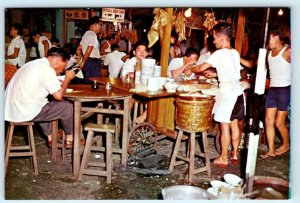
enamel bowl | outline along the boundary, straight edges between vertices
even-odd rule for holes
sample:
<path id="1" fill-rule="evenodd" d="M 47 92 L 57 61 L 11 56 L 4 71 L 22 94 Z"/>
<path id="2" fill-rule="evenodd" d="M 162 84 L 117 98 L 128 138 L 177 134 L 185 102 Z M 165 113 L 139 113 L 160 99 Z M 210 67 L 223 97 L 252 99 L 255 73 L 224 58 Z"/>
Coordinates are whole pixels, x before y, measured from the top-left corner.
<path id="1" fill-rule="evenodd" d="M 224 188 L 228 188 L 231 186 L 225 182 L 217 180 L 212 180 L 210 183 L 213 188 L 221 188 L 223 186 Z"/>
<path id="2" fill-rule="evenodd" d="M 225 174 L 224 176 L 224 180 L 229 184 L 233 186 L 238 186 L 241 180 L 241 178 L 233 174 Z"/>
<path id="3" fill-rule="evenodd" d="M 175 93 L 176 91 L 176 89 L 180 86 L 176 83 L 166 83 L 164 86 L 167 91 L 167 92 L 171 93 Z"/>

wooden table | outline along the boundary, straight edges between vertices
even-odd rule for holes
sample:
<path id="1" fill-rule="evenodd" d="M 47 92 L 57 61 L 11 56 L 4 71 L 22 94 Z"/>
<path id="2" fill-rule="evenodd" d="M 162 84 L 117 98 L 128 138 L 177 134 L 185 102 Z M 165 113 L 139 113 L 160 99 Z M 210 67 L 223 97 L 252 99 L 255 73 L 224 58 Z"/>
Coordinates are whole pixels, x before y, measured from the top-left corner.
<path id="1" fill-rule="evenodd" d="M 175 104 L 174 104 L 176 93 L 169 93 L 165 90 L 158 90 L 160 91 L 153 92 L 149 91 L 145 92 L 132 92 L 133 96 L 138 97 L 147 102 L 148 105 L 147 110 L 147 121 L 151 123 L 155 126 L 157 131 L 167 136 L 176 139 L 177 135 L 174 130 L 175 130 Z M 127 91 L 128 93 L 130 89 L 135 88 L 135 84 L 132 78 L 129 82 L 124 78 L 90 78 L 91 81 L 95 81 L 101 84 L 107 84 L 108 81 L 112 87 Z"/>
<path id="2" fill-rule="evenodd" d="M 127 91 L 125 91 L 115 88 L 108 90 L 105 89 L 105 86 L 101 85 L 96 90 L 91 88 L 91 85 L 84 85 L 70 85 L 69 88 L 73 89 L 73 91 L 65 94 L 65 98 L 74 102 L 74 139 L 73 162 L 73 175 L 77 178 L 79 172 L 80 164 L 80 148 L 81 126 L 81 121 L 89 115 L 96 113 L 114 114 L 123 115 L 122 138 L 122 145 L 121 164 L 126 165 L 127 161 L 128 134 L 129 107 L 129 102 L 132 95 Z M 84 102 L 95 102 L 110 101 L 115 100 L 123 101 L 123 109 L 119 110 L 99 108 L 99 106 L 93 107 L 83 107 L 82 104 Z M 83 115 L 82 112 L 86 112 Z"/>

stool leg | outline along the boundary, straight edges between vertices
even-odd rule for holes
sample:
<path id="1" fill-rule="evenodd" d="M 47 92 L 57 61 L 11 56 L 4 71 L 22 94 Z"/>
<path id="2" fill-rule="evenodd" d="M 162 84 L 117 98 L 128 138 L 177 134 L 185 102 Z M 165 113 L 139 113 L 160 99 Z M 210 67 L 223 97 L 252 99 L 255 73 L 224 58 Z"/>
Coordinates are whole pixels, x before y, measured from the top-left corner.
<path id="1" fill-rule="evenodd" d="M 211 174 L 210 159 L 208 153 L 209 146 L 208 145 L 207 132 L 202 132 L 202 137 L 204 149 L 205 163 L 206 169 L 207 167 L 207 172 L 208 178 L 211 178 Z"/>
<path id="2" fill-rule="evenodd" d="M 138 112 L 137 114 L 138 108 L 138 104 L 140 103 L 136 102 L 134 104 L 133 120 L 133 126 L 134 126 L 136 122 L 137 116 Z"/>
<path id="3" fill-rule="evenodd" d="M 103 124 L 103 114 L 98 113 L 97 116 L 97 124 Z M 98 106 L 99 108 L 103 108 L 103 103 L 99 103 Z"/>
<path id="4" fill-rule="evenodd" d="M 61 149 L 62 161 L 65 161 L 66 151 L 65 147 L 63 146 Z M 63 144 L 66 138 L 65 132 L 63 131 L 62 142 Z"/>
<path id="5" fill-rule="evenodd" d="M 188 180 L 189 178 L 189 183 L 192 183 L 193 181 L 194 170 L 195 158 L 195 132 L 192 132 L 190 137 L 189 144 L 189 175 Z"/>
<path id="6" fill-rule="evenodd" d="M 90 153 L 90 148 L 92 144 L 94 133 L 93 131 L 89 131 L 87 137 L 84 150 L 83 157 L 82 159 L 80 168 L 78 177 L 78 181 L 81 181 L 82 179 L 83 173 L 86 166 L 87 160 L 88 162 L 88 157 Z"/>
<path id="7" fill-rule="evenodd" d="M 57 142 L 58 126 L 58 120 L 55 120 L 51 122 L 52 126 L 52 140 L 51 155 L 52 161 L 53 159 L 55 163 L 57 160 Z"/>
<path id="8" fill-rule="evenodd" d="M 108 124 L 109 122 L 109 118 L 108 116 L 105 120 L 105 124 Z M 110 105 L 109 104 L 108 109 L 112 109 L 112 105 Z"/>
<path id="9" fill-rule="evenodd" d="M 33 128 L 31 124 L 29 127 L 28 125 L 29 136 L 30 134 L 29 138 L 30 136 L 29 144 L 30 142 L 30 148 L 33 154 L 32 155 L 33 164 L 35 173 L 35 175 L 38 175 L 37 160 L 36 155 L 35 144 L 34 139 Z"/>
<path id="10" fill-rule="evenodd" d="M 115 123 L 115 133 L 114 135 L 115 139 L 115 143 L 118 144 L 119 144 L 120 133 L 121 131 L 120 132 L 121 121 L 120 116 L 119 118 L 116 114 Z M 116 108 L 117 110 L 121 110 L 121 106 L 119 105 L 117 105 Z"/>
<path id="11" fill-rule="evenodd" d="M 175 164 L 178 151 L 179 150 L 182 137 L 183 131 L 179 130 L 179 132 L 177 136 L 176 141 L 173 152 L 170 163 L 169 167 L 169 171 L 172 172 L 174 170 L 174 166 Z"/>
<path id="12" fill-rule="evenodd" d="M 111 183 L 112 166 L 113 162 L 112 157 L 112 135 L 111 133 L 107 133 L 106 140 L 106 163 L 107 179 L 107 183 Z"/>
<path id="13" fill-rule="evenodd" d="M 121 121 L 120 118 L 116 117 L 115 122 L 115 143 L 118 144 L 119 144 L 120 130 Z"/>
<path id="14" fill-rule="evenodd" d="M 14 131 L 14 127 L 13 125 L 9 125 L 8 127 L 6 144 L 5 161 L 5 174 L 6 176 L 7 169 L 9 158 L 11 145 L 13 133 Z"/>

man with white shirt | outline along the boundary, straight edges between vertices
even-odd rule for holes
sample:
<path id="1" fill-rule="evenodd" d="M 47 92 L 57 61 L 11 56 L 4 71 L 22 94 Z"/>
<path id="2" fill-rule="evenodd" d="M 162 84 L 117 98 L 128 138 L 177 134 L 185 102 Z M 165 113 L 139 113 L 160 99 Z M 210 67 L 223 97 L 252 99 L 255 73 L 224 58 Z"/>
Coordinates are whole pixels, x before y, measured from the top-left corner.
<path id="1" fill-rule="evenodd" d="M 137 42 L 134 46 L 134 52 L 133 50 L 134 57 L 131 58 L 126 61 L 122 68 L 121 75 L 121 77 L 125 77 L 129 74 L 130 75 L 134 75 L 135 70 L 135 66 L 137 62 L 137 61 L 141 63 L 142 59 L 144 59 L 147 57 L 148 53 L 147 45 L 145 42 L 139 41 L 141 42 Z"/>
<path id="2" fill-rule="evenodd" d="M 229 161 L 233 164 L 239 164 L 239 152 L 238 148 L 240 144 L 241 138 L 240 129 L 238 125 L 238 121 L 244 119 L 244 104 L 243 91 L 239 82 L 241 77 L 240 74 L 241 65 L 240 67 L 240 56 L 237 50 L 233 49 L 230 42 L 233 36 L 233 30 L 230 24 L 224 22 L 216 24 L 213 28 L 214 43 L 217 49 L 205 62 L 199 65 L 185 68 L 185 72 L 201 73 L 208 70 L 212 67 L 216 67 L 216 72 L 210 71 L 206 72 L 206 77 L 218 77 L 219 87 L 213 110 L 214 116 L 214 120 L 220 123 L 221 135 L 221 154 L 213 162 L 215 166 L 226 167 L 229 165 Z M 232 150 L 230 155 L 228 157 L 228 149 L 230 144 L 232 144 Z"/>
<path id="3" fill-rule="evenodd" d="M 14 23 L 10 28 L 10 36 L 13 38 L 8 47 L 7 52 L 5 58 L 8 60 L 8 64 L 9 63 L 17 67 L 17 68 L 20 67 L 25 64 L 26 58 L 26 50 L 22 35 L 23 34 L 23 30 L 21 25 L 17 23 Z"/>
<path id="4" fill-rule="evenodd" d="M 91 77 L 100 77 L 100 64 L 101 66 L 99 47 L 99 42 L 97 36 L 98 32 L 99 34 L 101 30 L 100 22 L 100 18 L 97 16 L 93 16 L 89 21 L 89 30 L 85 32 L 78 47 L 76 51 L 76 55 L 79 56 L 79 60 L 78 67 L 83 70 L 85 84 L 86 83 L 90 83 L 92 82 L 88 79 Z"/>
<path id="5" fill-rule="evenodd" d="M 120 71 L 125 62 L 128 57 L 124 52 L 120 52 L 119 50 L 119 46 L 116 44 L 111 45 L 112 53 L 107 54 L 107 55 L 104 61 L 104 65 L 107 66 L 108 66 L 109 73 L 109 77 L 119 77 Z"/>
<path id="6" fill-rule="evenodd" d="M 69 55 L 65 51 L 60 48 L 54 48 L 54 47 L 49 50 L 47 58 L 45 57 L 31 61 L 22 66 L 14 75 L 8 84 L 5 93 L 5 121 L 18 122 L 35 121 L 39 123 L 44 133 L 48 138 L 48 146 L 52 146 L 52 134 L 51 121 L 56 120 L 60 120 L 67 136 L 66 135 L 65 148 L 72 148 L 73 138 L 73 104 L 68 101 L 62 99 L 70 81 L 74 78 L 75 75 L 73 71 L 67 71 L 65 79 L 61 84 L 57 76 L 64 71 L 66 65 L 69 59 Z M 48 97 L 49 93 L 53 97 L 53 101 L 48 101 Z"/>
<path id="7" fill-rule="evenodd" d="M 46 57 L 50 48 L 52 47 L 52 45 L 49 39 L 45 36 L 44 36 L 39 32 L 36 31 L 32 33 L 32 38 L 34 42 L 38 45 L 38 49 L 40 57 L 41 58 Z"/>

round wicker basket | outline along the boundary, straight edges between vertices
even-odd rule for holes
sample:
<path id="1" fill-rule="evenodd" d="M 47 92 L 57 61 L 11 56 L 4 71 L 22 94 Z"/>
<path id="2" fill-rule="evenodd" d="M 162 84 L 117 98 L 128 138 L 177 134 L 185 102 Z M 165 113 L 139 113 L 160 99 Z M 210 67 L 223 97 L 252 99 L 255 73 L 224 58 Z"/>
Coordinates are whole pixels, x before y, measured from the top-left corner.
<path id="1" fill-rule="evenodd" d="M 176 125 L 181 128 L 184 129 L 191 131 L 199 132 L 203 132 L 207 130 L 211 127 L 212 123 L 212 111 L 214 102 L 214 98 L 213 97 L 201 98 L 202 99 L 197 98 L 197 99 L 182 97 L 178 96 L 176 100 Z"/>

